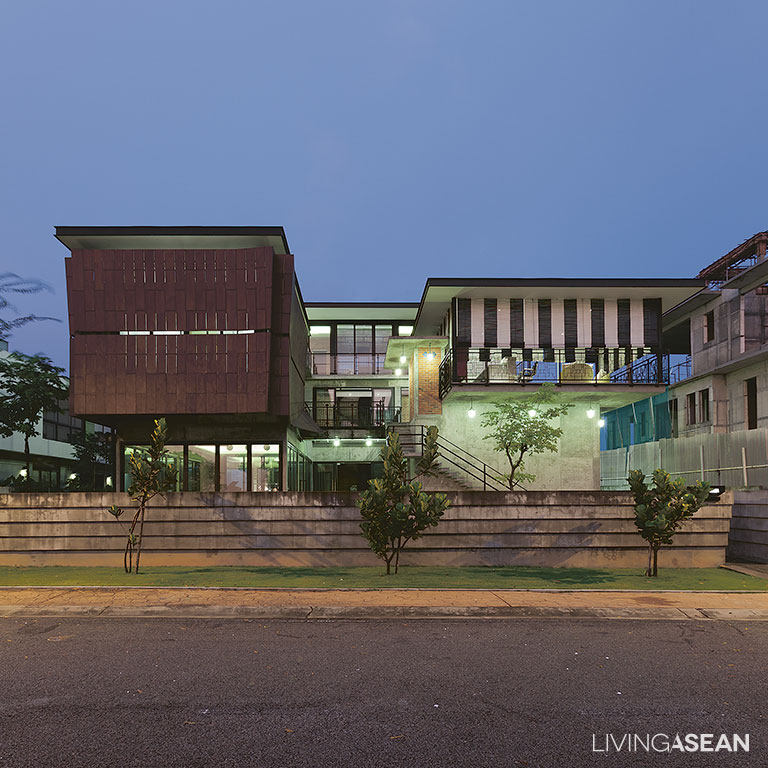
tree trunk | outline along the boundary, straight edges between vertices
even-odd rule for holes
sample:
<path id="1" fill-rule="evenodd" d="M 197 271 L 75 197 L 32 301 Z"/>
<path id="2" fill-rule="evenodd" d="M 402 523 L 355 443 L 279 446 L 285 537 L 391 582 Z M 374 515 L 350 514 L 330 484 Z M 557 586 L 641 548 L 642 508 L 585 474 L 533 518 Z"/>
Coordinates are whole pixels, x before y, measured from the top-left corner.
<path id="1" fill-rule="evenodd" d="M 648 545 L 648 563 L 645 574 L 647 577 L 651 577 L 653 575 L 652 571 L 653 553 L 653 546 L 650 542 Z"/>
<path id="2" fill-rule="evenodd" d="M 141 550 L 143 539 L 143 529 L 145 514 L 145 503 L 141 503 L 141 508 L 140 521 L 139 528 L 139 532 L 136 551 L 136 562 L 135 573 L 138 574 L 139 572 L 139 565 Z"/>
<path id="3" fill-rule="evenodd" d="M 401 540 L 398 539 L 397 547 L 395 555 L 395 574 L 398 574 L 399 568 L 399 556 L 402 545 Z"/>
<path id="4" fill-rule="evenodd" d="M 24 440 L 25 461 L 26 477 L 26 483 L 29 483 L 31 480 L 31 461 L 30 457 L 29 436 L 25 433 Z"/>
<path id="5" fill-rule="evenodd" d="M 658 558 L 658 547 L 655 547 L 653 551 L 653 576 L 657 578 L 658 572 L 657 564 Z"/>

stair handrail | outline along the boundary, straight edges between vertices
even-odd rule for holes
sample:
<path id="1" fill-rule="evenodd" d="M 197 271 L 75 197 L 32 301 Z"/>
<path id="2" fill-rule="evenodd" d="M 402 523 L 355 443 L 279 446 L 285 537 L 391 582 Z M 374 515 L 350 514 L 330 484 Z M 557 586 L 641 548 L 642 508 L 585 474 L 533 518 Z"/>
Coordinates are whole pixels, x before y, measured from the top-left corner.
<path id="1" fill-rule="evenodd" d="M 438 448 L 443 450 L 439 451 L 438 459 L 443 458 L 447 463 L 451 464 L 461 471 L 483 483 L 483 491 L 488 490 L 488 485 L 493 490 L 505 491 L 510 490 L 499 481 L 503 475 L 500 471 L 468 453 L 467 451 L 446 438 L 438 434 Z M 412 435 L 417 438 L 419 442 L 401 441 L 402 447 L 410 447 L 417 445 L 423 450 L 426 440 L 426 429 L 424 425 L 415 425 L 401 422 L 398 426 L 402 428 L 407 428 L 410 435 L 413 427 L 419 427 L 419 435 Z M 445 454 L 449 454 L 468 466 L 462 466 Z M 464 456 L 455 451 L 460 451 Z"/>

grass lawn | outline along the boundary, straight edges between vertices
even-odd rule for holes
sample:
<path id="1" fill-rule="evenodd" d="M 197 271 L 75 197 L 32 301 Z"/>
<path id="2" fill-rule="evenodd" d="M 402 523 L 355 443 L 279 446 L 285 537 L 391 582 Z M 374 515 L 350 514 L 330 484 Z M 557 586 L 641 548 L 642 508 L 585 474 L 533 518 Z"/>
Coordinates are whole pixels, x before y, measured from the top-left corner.
<path id="1" fill-rule="evenodd" d="M 645 578 L 640 569 L 544 568 L 536 567 L 401 567 L 399 575 L 386 577 L 380 567 L 328 568 L 224 567 L 147 567 L 138 575 L 124 573 L 122 567 L 18 567 L 0 566 L 0 586 L 191 586 L 232 587 L 340 588 L 474 588 L 499 589 L 510 588 L 565 589 L 742 590 L 768 591 L 768 581 L 720 568 L 674 569 L 661 567 L 657 578 Z"/>

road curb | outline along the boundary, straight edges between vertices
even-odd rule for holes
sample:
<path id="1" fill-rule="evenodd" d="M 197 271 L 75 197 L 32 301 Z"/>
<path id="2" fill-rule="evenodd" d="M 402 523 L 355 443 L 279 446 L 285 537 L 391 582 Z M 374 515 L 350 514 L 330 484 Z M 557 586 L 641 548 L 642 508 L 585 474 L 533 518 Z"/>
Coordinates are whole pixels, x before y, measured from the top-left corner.
<path id="1" fill-rule="evenodd" d="M 740 609 L 713 609 L 658 607 L 619 607 L 615 608 L 504 606 L 313 606 L 181 605 L 175 606 L 109 606 L 75 605 L 54 606 L 6 605 L 0 607 L 0 618 L 36 618 L 40 617 L 63 618 L 91 618 L 266 619 L 317 620 L 476 619 L 598 619 L 649 620 L 768 621 L 768 610 Z"/>

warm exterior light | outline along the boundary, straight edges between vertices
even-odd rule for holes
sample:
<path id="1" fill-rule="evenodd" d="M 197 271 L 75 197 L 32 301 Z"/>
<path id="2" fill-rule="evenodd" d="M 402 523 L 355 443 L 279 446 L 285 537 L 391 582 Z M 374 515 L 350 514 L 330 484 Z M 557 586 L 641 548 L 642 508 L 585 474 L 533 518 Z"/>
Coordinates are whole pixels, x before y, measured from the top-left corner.
<path id="1" fill-rule="evenodd" d="M 528 412 L 529 417 L 533 418 L 534 417 L 537 415 L 537 411 L 534 409 L 529 409 Z"/>
<path id="2" fill-rule="evenodd" d="M 587 417 L 587 418 L 591 419 L 594 418 L 595 414 L 595 413 L 594 409 L 589 408 L 586 413 Z"/>
<path id="3" fill-rule="evenodd" d="M 111 476 L 108 476 L 105 481 L 105 485 L 110 487 L 113 485 L 113 481 Z"/>
<path id="4" fill-rule="evenodd" d="M 28 472 L 26 468 L 24 468 L 20 470 L 19 475 L 21 477 L 27 477 L 28 473 Z"/>
<path id="5" fill-rule="evenodd" d="M 338 438 L 334 438 L 333 443 L 334 447 L 339 447 L 340 445 L 340 439 Z"/>
<path id="6" fill-rule="evenodd" d="M 401 376 L 402 374 L 402 370 L 401 368 L 397 368 L 395 371 L 395 375 L 397 376 Z"/>
<path id="7" fill-rule="evenodd" d="M 605 426 L 605 422 L 604 419 L 599 419 L 598 422 L 598 426 L 601 428 Z"/>
<path id="8" fill-rule="evenodd" d="M 473 407 L 469 407 L 471 408 L 467 411 L 467 414 L 468 418 L 472 419 L 476 417 L 476 411 Z"/>
<path id="9" fill-rule="evenodd" d="M 406 364 L 407 360 L 407 358 L 405 355 L 401 355 L 400 358 L 400 363 L 402 364 Z"/>
<path id="10" fill-rule="evenodd" d="M 372 439 L 371 438 L 367 438 L 365 441 L 365 445 L 368 447 L 371 447 L 373 443 Z"/>
<path id="11" fill-rule="evenodd" d="M 68 477 L 69 480 L 74 480 L 77 478 L 77 474 L 75 473 L 71 473 Z"/>
<path id="12" fill-rule="evenodd" d="M 424 356 L 426 360 L 431 361 L 435 360 L 435 353 L 430 350 L 430 351 L 426 352 Z"/>

